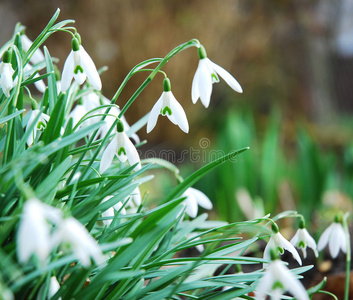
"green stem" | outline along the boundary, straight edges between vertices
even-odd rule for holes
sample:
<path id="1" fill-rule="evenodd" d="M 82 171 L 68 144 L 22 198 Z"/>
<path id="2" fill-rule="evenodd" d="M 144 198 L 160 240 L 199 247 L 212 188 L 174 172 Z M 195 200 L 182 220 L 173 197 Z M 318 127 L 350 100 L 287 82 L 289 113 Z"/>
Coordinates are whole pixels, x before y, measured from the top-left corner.
<path id="1" fill-rule="evenodd" d="M 343 226 L 345 230 L 346 240 L 347 249 L 346 254 L 346 268 L 345 287 L 344 300 L 348 300 L 349 298 L 349 291 L 350 277 L 350 273 L 351 253 L 351 249 L 350 236 L 348 224 L 347 220 L 348 218 L 349 213 L 346 213 L 343 219 Z"/>

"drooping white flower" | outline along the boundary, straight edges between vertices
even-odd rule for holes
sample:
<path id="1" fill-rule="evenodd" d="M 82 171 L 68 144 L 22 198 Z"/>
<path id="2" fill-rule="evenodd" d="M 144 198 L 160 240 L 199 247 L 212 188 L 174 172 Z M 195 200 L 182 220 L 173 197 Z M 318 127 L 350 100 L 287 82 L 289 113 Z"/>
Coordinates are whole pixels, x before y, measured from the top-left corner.
<path id="1" fill-rule="evenodd" d="M 255 292 L 255 300 L 261 300 L 268 299 L 265 297 L 270 296 L 274 300 L 280 300 L 282 297 L 284 292 L 287 291 L 291 293 L 296 299 L 301 300 L 309 300 L 309 297 L 305 289 L 301 283 L 289 269 L 285 265 L 281 260 L 278 259 L 271 261 L 262 278 L 260 279 Z"/>
<path id="2" fill-rule="evenodd" d="M 100 248 L 96 241 L 90 234 L 87 230 L 79 221 L 72 217 L 68 217 L 60 222 L 57 229 L 54 233 L 52 239 L 52 243 L 55 247 L 60 244 L 68 244 L 72 250 L 75 257 L 80 261 L 83 266 L 88 267 L 91 265 L 91 257 L 98 265 L 104 263 L 104 257 Z"/>
<path id="3" fill-rule="evenodd" d="M 174 124 L 179 126 L 181 130 L 182 130 L 187 134 L 189 130 L 189 126 L 186 115 L 183 108 L 180 104 L 175 98 L 171 90 L 170 82 L 168 78 L 164 78 L 163 87 L 164 90 L 161 96 L 155 104 L 152 109 L 149 116 L 147 124 L 147 133 L 151 132 L 155 126 L 157 122 L 159 115 L 167 116 L 170 121 Z"/>
<path id="4" fill-rule="evenodd" d="M 118 158 L 123 164 L 127 159 L 131 166 L 137 163 L 135 170 L 141 169 L 140 159 L 137 150 L 124 131 L 124 127 L 122 122 L 118 120 L 117 128 L 117 132 L 113 138 L 104 151 L 101 159 L 100 168 L 100 173 L 102 173 L 109 168 L 112 162 L 116 154 Z"/>
<path id="5" fill-rule="evenodd" d="M 314 252 L 315 256 L 318 257 L 318 255 L 317 246 L 315 241 L 311 236 L 307 230 L 306 228 L 299 228 L 296 233 L 291 240 L 290 243 L 298 248 L 302 251 L 304 258 L 306 258 L 307 254 L 307 252 L 306 247 L 311 248 Z"/>
<path id="6" fill-rule="evenodd" d="M 242 93 L 243 91 L 240 85 L 236 79 L 227 71 L 218 65 L 214 63 L 207 57 L 206 52 L 203 46 L 200 46 L 198 49 L 199 58 L 200 58 L 198 67 L 194 76 L 192 84 L 192 100 L 195 104 L 200 97 L 202 103 L 206 108 L 209 106 L 212 90 L 212 86 L 214 82 L 219 82 L 219 76 L 223 78 L 230 87 L 237 92 Z"/>
<path id="7" fill-rule="evenodd" d="M 35 109 L 30 112 L 30 116 L 26 126 L 26 131 L 27 131 L 29 127 L 30 127 L 37 117 L 39 114 L 40 116 L 36 123 L 27 140 L 27 146 L 31 146 L 35 140 L 39 131 L 43 131 L 45 129 L 46 125 L 50 118 L 49 116 L 43 113 L 38 109 Z"/>
<path id="8" fill-rule="evenodd" d="M 97 90 L 101 90 L 102 86 L 101 80 L 97 70 L 93 61 L 83 47 L 79 42 L 77 38 L 72 38 L 72 49 L 66 60 L 64 64 L 62 75 L 61 86 L 61 91 L 66 92 L 70 85 L 73 78 L 77 81 L 78 84 L 82 84 L 87 78 L 90 84 Z"/>
<path id="9" fill-rule="evenodd" d="M 52 249 L 51 244 L 51 236 L 50 234 L 51 226 L 48 222 L 48 220 L 54 223 L 58 223 L 61 218 L 61 212 L 60 210 L 43 203 L 39 199 L 32 198 L 25 202 L 23 212 L 18 231 L 17 240 L 17 255 L 20 262 L 23 263 L 27 262 L 34 253 L 42 264 L 46 261 L 48 256 Z"/>
<path id="10" fill-rule="evenodd" d="M 213 206 L 212 203 L 208 197 L 202 192 L 194 188 L 190 187 L 183 193 L 182 197 L 186 197 L 185 201 L 186 207 L 186 208 L 185 212 L 191 217 L 195 218 L 197 215 L 198 209 L 198 205 L 199 205 L 205 209 L 211 210 Z"/>
<path id="11" fill-rule="evenodd" d="M 11 64 L 11 52 L 9 51 L 5 51 L 3 55 L 2 61 L 0 64 L 0 86 L 2 90 L 6 97 L 10 97 L 10 93 L 11 89 L 15 86 L 13 78 L 14 71 Z"/>
<path id="12" fill-rule="evenodd" d="M 285 250 L 289 251 L 292 255 L 295 260 L 302 266 L 302 262 L 300 257 L 297 251 L 292 244 L 283 237 L 279 231 L 277 225 L 273 224 L 272 226 L 272 230 L 273 232 L 265 248 L 264 253 L 264 259 L 265 259 L 269 260 L 271 256 L 270 254 L 272 250 L 276 252 L 276 254 L 283 254 Z M 263 265 L 266 266 L 267 264 Z"/>
<path id="13" fill-rule="evenodd" d="M 43 52 L 42 52 L 39 47 L 33 54 L 31 58 L 30 57 L 30 61 L 32 64 L 36 64 L 41 62 L 45 60 L 45 58 Z M 29 50 L 33 43 L 25 34 L 23 34 L 20 36 L 23 50 L 27 52 Z"/>
<path id="14" fill-rule="evenodd" d="M 320 251 L 324 249 L 328 244 L 329 248 L 330 254 L 332 258 L 336 258 L 341 250 L 345 253 L 347 252 L 347 245 L 345 232 L 343 227 L 341 223 L 337 220 L 335 220 L 335 222 L 330 225 L 322 234 L 318 242 L 318 250 Z"/>

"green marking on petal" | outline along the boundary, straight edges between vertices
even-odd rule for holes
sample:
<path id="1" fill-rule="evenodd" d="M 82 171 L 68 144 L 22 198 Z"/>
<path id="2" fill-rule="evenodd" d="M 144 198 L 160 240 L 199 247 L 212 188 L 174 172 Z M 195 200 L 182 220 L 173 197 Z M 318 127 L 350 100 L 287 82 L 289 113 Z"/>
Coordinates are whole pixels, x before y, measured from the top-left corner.
<path id="1" fill-rule="evenodd" d="M 122 154 L 126 155 L 126 151 L 124 147 L 120 147 L 118 151 L 118 155 L 122 155 Z"/>
<path id="2" fill-rule="evenodd" d="M 298 247 L 301 248 L 305 248 L 306 246 L 304 242 L 305 241 L 301 241 L 298 243 Z"/>
<path id="3" fill-rule="evenodd" d="M 46 124 L 41 121 L 40 120 L 37 124 L 37 126 L 36 126 L 38 130 L 42 130 L 45 129 L 46 125 Z"/>
<path id="4" fill-rule="evenodd" d="M 172 115 L 172 113 L 171 109 L 167 106 L 162 109 L 164 110 L 161 110 L 161 114 L 165 116 L 168 112 L 169 115 Z"/>
<path id="5" fill-rule="evenodd" d="M 277 249 L 281 255 L 284 253 L 284 249 L 281 247 L 277 247 Z"/>
<path id="6" fill-rule="evenodd" d="M 77 74 L 78 74 L 78 72 L 84 73 L 83 68 L 79 65 L 77 65 L 74 70 L 74 73 Z"/>
<path id="7" fill-rule="evenodd" d="M 213 73 L 211 74 L 212 82 L 218 82 L 219 80 L 219 79 L 217 75 L 218 74 Z"/>
<path id="8" fill-rule="evenodd" d="M 275 281 L 273 284 L 272 289 L 273 290 L 279 289 L 284 290 L 284 288 L 283 284 L 279 281 Z"/>

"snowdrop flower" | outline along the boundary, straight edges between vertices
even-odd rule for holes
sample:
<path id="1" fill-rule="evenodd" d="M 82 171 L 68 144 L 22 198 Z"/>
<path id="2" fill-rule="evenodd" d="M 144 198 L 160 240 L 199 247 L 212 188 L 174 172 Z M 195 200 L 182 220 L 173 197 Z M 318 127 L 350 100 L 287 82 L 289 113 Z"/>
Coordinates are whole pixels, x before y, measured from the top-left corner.
<path id="1" fill-rule="evenodd" d="M 58 223 L 61 218 L 61 212 L 60 210 L 45 204 L 37 199 L 33 198 L 25 202 L 17 236 L 17 255 L 20 262 L 23 263 L 27 262 L 30 258 L 32 254 L 35 254 L 41 263 L 44 264 L 48 256 L 52 249 L 51 246 L 51 240 L 50 231 L 51 227 L 47 220 L 49 220 L 53 223 Z"/>
<path id="2" fill-rule="evenodd" d="M 69 217 L 61 221 L 56 232 L 54 232 L 52 239 L 52 244 L 55 246 L 62 243 L 70 245 L 74 255 L 81 263 L 85 267 L 89 267 L 91 264 L 91 256 L 97 264 L 102 264 L 104 261 L 104 257 L 100 248 L 95 239 L 91 236 L 87 230 L 79 221 L 72 217 Z"/>
<path id="3" fill-rule="evenodd" d="M 339 215 L 337 215 L 334 222 L 323 232 L 318 242 L 318 250 L 320 251 L 324 249 L 328 244 L 329 248 L 330 254 L 335 259 L 338 255 L 340 250 L 345 253 L 347 252 L 347 248 L 346 237 L 344 229 L 342 225 L 342 217 Z"/>
<path id="4" fill-rule="evenodd" d="M 123 123 L 119 120 L 117 124 L 117 132 L 113 138 L 104 151 L 101 159 L 100 168 L 100 173 L 102 173 L 109 168 L 112 162 L 115 155 L 117 155 L 119 160 L 123 163 L 127 161 L 132 165 L 138 163 L 135 169 L 136 171 L 141 169 L 141 165 L 139 156 L 137 150 L 124 131 Z"/>
<path id="5" fill-rule="evenodd" d="M 147 133 L 151 132 L 155 126 L 157 122 L 159 115 L 167 116 L 170 121 L 174 124 L 179 126 L 181 130 L 182 130 L 187 134 L 189 130 L 189 126 L 185 112 L 180 104 L 175 98 L 171 90 L 170 80 L 166 77 L 163 82 L 163 92 L 161 96 L 155 104 L 152 109 L 149 116 L 147 124 Z"/>
<path id="6" fill-rule="evenodd" d="M 302 266 L 302 262 L 300 257 L 297 251 L 292 244 L 283 237 L 279 231 L 277 224 L 273 223 L 272 226 L 272 232 L 273 232 L 268 243 L 265 248 L 264 253 L 264 259 L 270 260 L 269 259 L 271 258 L 270 254 L 272 250 L 276 251 L 276 255 L 279 254 L 283 254 L 285 250 L 289 251 L 292 255 L 295 260 Z M 264 267 L 268 266 L 264 263 Z"/>
<path id="7" fill-rule="evenodd" d="M 307 255 L 306 247 L 311 248 L 314 252 L 315 256 L 318 257 L 318 255 L 317 246 L 315 241 L 311 236 L 305 227 L 305 224 L 303 219 L 301 219 L 299 226 L 299 228 L 294 236 L 291 240 L 290 243 L 303 251 L 302 252 L 305 259 Z"/>
<path id="8" fill-rule="evenodd" d="M 99 76 L 98 72 L 93 61 L 82 46 L 77 38 L 72 38 L 72 49 L 66 60 L 64 64 L 62 75 L 61 86 L 61 91 L 66 92 L 70 85 L 73 78 L 77 81 L 78 84 L 81 84 L 88 78 L 89 83 L 97 90 L 101 90 L 102 86 L 101 80 Z"/>
<path id="9" fill-rule="evenodd" d="M 279 300 L 282 299 L 283 293 L 288 290 L 296 299 L 301 300 L 309 300 L 309 297 L 305 289 L 301 283 L 289 269 L 285 265 L 280 259 L 276 259 L 272 260 L 263 276 L 260 280 L 256 288 L 255 297 L 256 300 L 262 300 L 266 299 L 267 295 L 271 296 L 271 299 L 275 299 Z"/>
<path id="10" fill-rule="evenodd" d="M 38 48 L 33 54 L 31 58 L 30 59 L 31 63 L 36 64 L 44 61 L 45 59 L 45 58 L 41 50 Z M 25 34 L 23 34 L 20 36 L 23 49 L 24 50 L 27 52 L 29 50 L 33 43 Z"/>
<path id="11" fill-rule="evenodd" d="M 198 205 L 199 205 L 205 209 L 211 210 L 213 206 L 212 203 L 208 197 L 202 192 L 194 188 L 190 187 L 183 193 L 182 197 L 186 197 L 185 201 L 186 207 L 186 213 L 191 217 L 195 218 L 197 215 L 198 209 Z"/>
<path id="12" fill-rule="evenodd" d="M 36 101 L 32 101 L 32 109 L 34 109 L 30 112 L 30 116 L 26 126 L 26 131 L 29 129 L 32 124 L 36 119 L 38 115 L 40 115 L 38 120 L 36 122 L 32 131 L 27 140 L 27 146 L 31 146 L 36 139 L 37 135 L 39 131 L 43 131 L 46 127 L 46 125 L 50 118 L 49 116 L 41 112 L 37 107 Z"/>
<path id="13" fill-rule="evenodd" d="M 202 45 L 198 48 L 199 59 L 200 58 L 198 67 L 194 76 L 192 84 L 192 100 L 195 104 L 200 97 L 202 103 L 206 108 L 209 106 L 212 89 L 212 84 L 219 81 L 219 76 L 223 78 L 230 87 L 237 92 L 242 93 L 242 89 L 240 85 L 234 77 L 228 72 L 224 69 L 218 65 L 214 63 L 207 57 L 205 49 Z"/>
<path id="14" fill-rule="evenodd" d="M 3 55 L 2 61 L 0 64 L 0 86 L 2 90 L 6 97 L 10 97 L 10 91 L 14 86 L 15 85 L 12 77 L 14 73 L 14 71 L 11 64 L 11 53 L 10 51 L 6 51 Z"/>
<path id="15" fill-rule="evenodd" d="M 108 226 L 110 225 L 115 214 L 114 213 L 114 208 L 116 211 L 120 211 L 121 214 L 126 215 L 126 211 L 125 208 L 122 208 L 123 204 L 120 202 L 109 208 L 100 215 L 103 217 L 109 217 L 112 219 L 103 220 L 104 225 Z M 103 203 L 114 197 L 113 195 L 109 196 L 108 196 L 103 199 L 102 202 Z"/>

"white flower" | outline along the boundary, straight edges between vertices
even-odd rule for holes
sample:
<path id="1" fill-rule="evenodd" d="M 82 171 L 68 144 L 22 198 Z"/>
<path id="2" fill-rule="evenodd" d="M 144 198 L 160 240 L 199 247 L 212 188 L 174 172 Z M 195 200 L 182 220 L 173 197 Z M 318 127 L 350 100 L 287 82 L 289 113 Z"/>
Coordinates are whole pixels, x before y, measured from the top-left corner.
<path id="1" fill-rule="evenodd" d="M 0 64 L 0 86 L 2 90 L 6 97 L 10 97 L 10 91 L 14 86 L 15 85 L 12 77 L 14 73 L 14 71 L 10 62 L 5 62 L 3 57 L 3 61 Z"/>
<path id="2" fill-rule="evenodd" d="M 100 248 L 95 239 L 91 236 L 87 230 L 79 221 L 72 217 L 70 217 L 61 221 L 56 232 L 54 232 L 52 239 L 53 246 L 64 243 L 70 245 L 74 255 L 82 264 L 83 266 L 88 267 L 92 264 L 90 258 L 92 257 L 97 264 L 102 264 L 104 261 L 104 257 Z"/>
<path id="3" fill-rule="evenodd" d="M 23 210 L 23 214 L 20 223 L 17 238 L 17 255 L 20 262 L 24 263 L 28 261 L 32 254 L 36 255 L 43 265 L 52 249 L 51 246 L 51 238 L 50 233 L 51 225 L 46 221 L 49 220 L 53 223 L 58 223 L 61 217 L 61 212 L 60 210 L 45 204 L 37 199 L 33 198 L 25 202 Z"/>
<path id="4" fill-rule="evenodd" d="M 305 289 L 299 280 L 290 271 L 284 264 L 281 260 L 277 259 L 270 263 L 265 273 L 261 279 L 260 279 L 256 289 L 255 296 L 255 300 L 262 300 L 266 299 L 267 295 L 271 296 L 271 299 L 275 299 L 279 300 L 282 298 L 283 292 L 288 291 L 299 300 L 309 300 L 309 297 Z"/>
<path id="5" fill-rule="evenodd" d="M 43 113 L 38 109 L 35 109 L 31 111 L 31 114 L 26 126 L 26 131 L 32 124 L 39 114 L 40 114 L 40 116 L 35 125 L 32 131 L 27 140 L 27 142 L 28 146 L 32 145 L 35 140 L 39 130 L 40 131 L 41 131 L 45 129 L 46 125 L 49 120 L 50 117 L 47 115 Z"/>
<path id="6" fill-rule="evenodd" d="M 117 155 L 119 160 L 123 163 L 127 161 L 132 165 L 138 163 L 134 170 L 141 169 L 140 159 L 137 150 L 124 131 L 123 126 L 121 121 L 117 125 L 121 127 L 115 135 L 104 151 L 101 159 L 100 168 L 100 173 L 102 173 L 109 168 L 112 162 L 115 155 Z"/>
<path id="7" fill-rule="evenodd" d="M 212 203 L 208 197 L 202 192 L 194 188 L 190 187 L 183 193 L 182 197 L 186 197 L 185 201 L 186 207 L 186 212 L 189 216 L 193 218 L 197 216 L 198 209 L 198 205 L 199 205 L 205 209 L 211 210 L 213 206 Z"/>
<path id="8" fill-rule="evenodd" d="M 306 247 L 311 248 L 314 252 L 316 257 L 318 257 L 318 255 L 317 246 L 315 241 L 311 236 L 306 229 L 307 228 L 299 228 L 293 238 L 291 239 L 290 243 L 300 249 L 301 249 L 304 257 L 305 259 L 307 255 Z"/>
<path id="9" fill-rule="evenodd" d="M 87 78 L 90 84 L 97 90 L 101 90 L 102 86 L 101 80 L 97 70 L 93 61 L 90 57 L 85 50 L 81 44 L 80 46 L 78 40 L 74 37 L 72 44 L 72 49 L 66 60 L 64 64 L 62 75 L 61 86 L 61 91 L 66 92 L 70 85 L 73 78 L 79 83 L 77 84 L 82 84 Z"/>
<path id="10" fill-rule="evenodd" d="M 170 89 L 170 83 L 168 78 L 165 78 L 163 84 L 164 90 L 161 96 L 155 104 L 152 109 L 149 116 L 147 124 L 147 133 L 151 132 L 155 126 L 157 122 L 159 115 L 167 116 L 170 121 L 174 124 L 179 126 L 181 130 L 182 130 L 187 134 L 189 130 L 189 126 L 185 112 L 180 104 L 175 98 L 173 94 Z"/>
<path id="11" fill-rule="evenodd" d="M 206 108 L 209 106 L 212 89 L 212 84 L 219 81 L 218 75 L 221 76 L 232 89 L 242 94 L 242 89 L 240 85 L 234 77 L 228 72 L 224 69 L 207 58 L 205 50 L 203 46 L 200 46 L 198 49 L 200 59 L 199 64 L 193 79 L 192 86 L 192 100 L 195 104 L 200 97 L 202 103 Z"/>
<path id="12" fill-rule="evenodd" d="M 276 233 L 274 232 L 271 236 L 269 241 L 265 248 L 264 253 L 264 259 L 270 260 L 270 253 L 272 248 L 276 253 L 283 254 L 285 250 L 289 251 L 292 255 L 295 260 L 302 266 L 302 262 L 300 257 L 297 251 L 292 244 L 288 241 L 278 232 Z"/>
<path id="13" fill-rule="evenodd" d="M 36 64 L 41 62 L 45 60 L 45 58 L 41 50 L 38 48 L 33 54 L 31 58 L 30 59 L 31 63 Z M 33 43 L 25 34 L 24 34 L 20 36 L 23 49 L 23 50 L 27 52 L 29 50 Z"/>
<path id="14" fill-rule="evenodd" d="M 345 232 L 343 227 L 341 223 L 335 222 L 334 222 L 323 232 L 318 242 L 318 250 L 320 251 L 324 248 L 325 248 L 328 243 L 329 247 L 329 250 L 332 257 L 332 258 L 336 258 L 338 256 L 340 249 L 345 253 L 347 252 L 347 246 Z"/>

